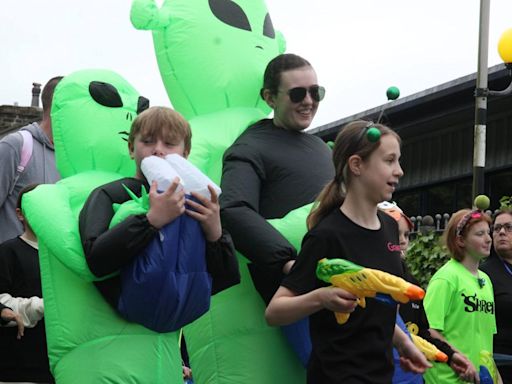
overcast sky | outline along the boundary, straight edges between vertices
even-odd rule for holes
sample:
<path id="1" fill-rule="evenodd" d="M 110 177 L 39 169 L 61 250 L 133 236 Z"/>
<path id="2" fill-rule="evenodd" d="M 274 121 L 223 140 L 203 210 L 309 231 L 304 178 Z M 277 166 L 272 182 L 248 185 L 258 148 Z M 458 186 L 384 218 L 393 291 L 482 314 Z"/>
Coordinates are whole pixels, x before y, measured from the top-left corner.
<path id="1" fill-rule="evenodd" d="M 320 83 L 326 87 L 327 95 L 320 107 L 312 126 L 318 126 L 379 105 L 386 102 L 385 90 L 392 85 L 399 87 L 403 97 L 477 71 L 477 63 L 479 11 L 480 1 L 476 0 L 356 0 L 265 0 L 276 30 L 280 30 L 286 38 L 288 52 L 296 53 L 308 59 L 316 69 Z M 52 76 L 89 68 L 105 68 L 113 70 L 125 77 L 142 94 L 150 98 L 152 105 L 170 105 L 158 71 L 150 32 L 134 30 L 129 20 L 130 0 L 89 0 L 80 2 L 65 0 L 18 0 L 0 2 L 0 105 L 17 103 L 23 105 L 30 105 L 32 82 L 44 83 Z M 500 35 L 507 29 L 512 27 L 512 0 L 492 0 L 489 39 L 489 67 L 501 62 L 496 48 Z"/>

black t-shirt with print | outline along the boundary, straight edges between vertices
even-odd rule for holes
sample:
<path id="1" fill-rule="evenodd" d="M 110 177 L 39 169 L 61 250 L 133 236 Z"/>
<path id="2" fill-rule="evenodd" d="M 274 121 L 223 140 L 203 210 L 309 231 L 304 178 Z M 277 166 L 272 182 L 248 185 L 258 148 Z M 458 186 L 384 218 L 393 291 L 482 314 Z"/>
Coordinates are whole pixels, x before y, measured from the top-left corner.
<path id="1" fill-rule="evenodd" d="M 399 313 L 406 325 L 410 323 L 417 325 L 419 336 L 436 345 L 439 344 L 430 334 L 429 329 L 430 328 L 423 304 L 423 300 L 412 300 L 406 303 L 400 303 L 399 309 Z M 407 281 L 418 286 L 420 286 L 419 282 L 411 273 L 407 268 L 406 264 L 402 261 L 403 271 L 403 278 Z M 450 348 L 447 349 L 443 347 L 443 350 L 450 350 Z M 439 340 L 440 345 L 444 343 Z M 453 353 L 449 353 L 450 357 Z"/>
<path id="2" fill-rule="evenodd" d="M 310 316 L 310 330 L 313 348 L 308 370 L 308 383 L 324 384 L 381 383 L 390 384 L 393 374 L 392 351 L 392 338 L 394 331 L 396 316 L 396 305 L 390 305 L 368 297 L 365 308 L 357 307 L 344 325 L 337 324 L 333 311 L 321 310 Z M 366 229 L 352 222 L 339 209 L 335 209 L 308 233 L 304 239 L 301 251 L 294 266 L 282 285 L 300 295 L 329 284 L 317 279 L 315 273 L 318 261 L 323 258 L 342 258 L 366 267 L 381 270 L 399 276 L 403 274 L 398 243 L 398 229 L 396 221 L 384 213 L 377 212 L 382 227 L 378 230 Z"/>

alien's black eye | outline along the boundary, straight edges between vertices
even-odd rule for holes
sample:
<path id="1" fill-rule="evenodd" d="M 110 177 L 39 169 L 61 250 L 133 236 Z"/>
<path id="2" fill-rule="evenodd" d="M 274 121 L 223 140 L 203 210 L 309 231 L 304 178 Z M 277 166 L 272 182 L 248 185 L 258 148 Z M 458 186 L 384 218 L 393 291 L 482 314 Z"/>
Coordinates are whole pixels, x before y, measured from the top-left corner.
<path id="1" fill-rule="evenodd" d="M 139 114 L 145 110 L 149 108 L 150 103 L 149 99 L 146 98 L 142 96 L 139 96 L 138 101 L 137 110 L 137 114 Z"/>
<path id="2" fill-rule="evenodd" d="M 229 0 L 209 0 L 209 5 L 213 15 L 221 21 L 231 26 L 244 30 L 251 31 L 251 27 L 248 19 L 245 13 L 241 7 L 233 1 Z"/>
<path id="3" fill-rule="evenodd" d="M 275 38 L 275 32 L 271 19 L 270 14 L 267 13 L 264 22 L 263 31 L 263 35 L 264 35 L 270 38 Z"/>
<path id="4" fill-rule="evenodd" d="M 104 106 L 109 107 L 122 107 L 123 103 L 121 98 L 116 88 L 112 85 L 108 83 L 96 81 L 92 81 L 89 85 L 89 92 L 92 98 L 98 103 Z"/>

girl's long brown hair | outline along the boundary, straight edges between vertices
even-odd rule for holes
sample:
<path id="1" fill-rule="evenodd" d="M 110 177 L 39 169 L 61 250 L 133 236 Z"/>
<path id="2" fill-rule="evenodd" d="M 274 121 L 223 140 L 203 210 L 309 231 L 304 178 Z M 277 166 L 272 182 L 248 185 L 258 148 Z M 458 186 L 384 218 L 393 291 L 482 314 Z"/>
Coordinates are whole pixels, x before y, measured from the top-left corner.
<path id="1" fill-rule="evenodd" d="M 333 180 L 326 185 L 319 195 L 315 202 L 314 206 L 307 219 L 307 225 L 309 230 L 317 224 L 335 208 L 341 206 L 346 195 L 348 187 L 351 181 L 351 175 L 347 165 L 348 159 L 354 155 L 359 155 L 364 162 L 380 145 L 380 140 L 373 142 L 369 141 L 366 134 L 368 128 L 375 127 L 381 132 L 381 137 L 390 134 L 396 137 L 399 143 L 402 143 L 398 134 L 383 124 L 375 124 L 371 122 L 360 120 L 346 124 L 339 133 L 336 138 L 332 154 L 332 157 L 335 168 L 335 176 Z"/>

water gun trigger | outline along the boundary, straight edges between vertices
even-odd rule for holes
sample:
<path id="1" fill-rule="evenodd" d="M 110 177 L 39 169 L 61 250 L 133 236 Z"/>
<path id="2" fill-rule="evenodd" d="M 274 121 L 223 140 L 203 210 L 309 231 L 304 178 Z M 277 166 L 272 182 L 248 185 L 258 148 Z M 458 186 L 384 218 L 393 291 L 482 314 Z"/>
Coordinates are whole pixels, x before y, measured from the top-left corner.
<path id="1" fill-rule="evenodd" d="M 350 317 L 350 313 L 339 312 L 335 312 L 335 316 L 337 323 L 341 325 L 346 323 Z M 361 297 L 356 299 L 357 303 L 360 307 L 365 308 L 366 306 L 366 302 L 365 297 Z M 335 287 L 334 285 L 331 287 Z"/>
<path id="2" fill-rule="evenodd" d="M 347 313 L 335 312 L 335 316 L 337 323 L 341 325 L 346 323 L 348 321 L 350 314 L 351 313 Z"/>

